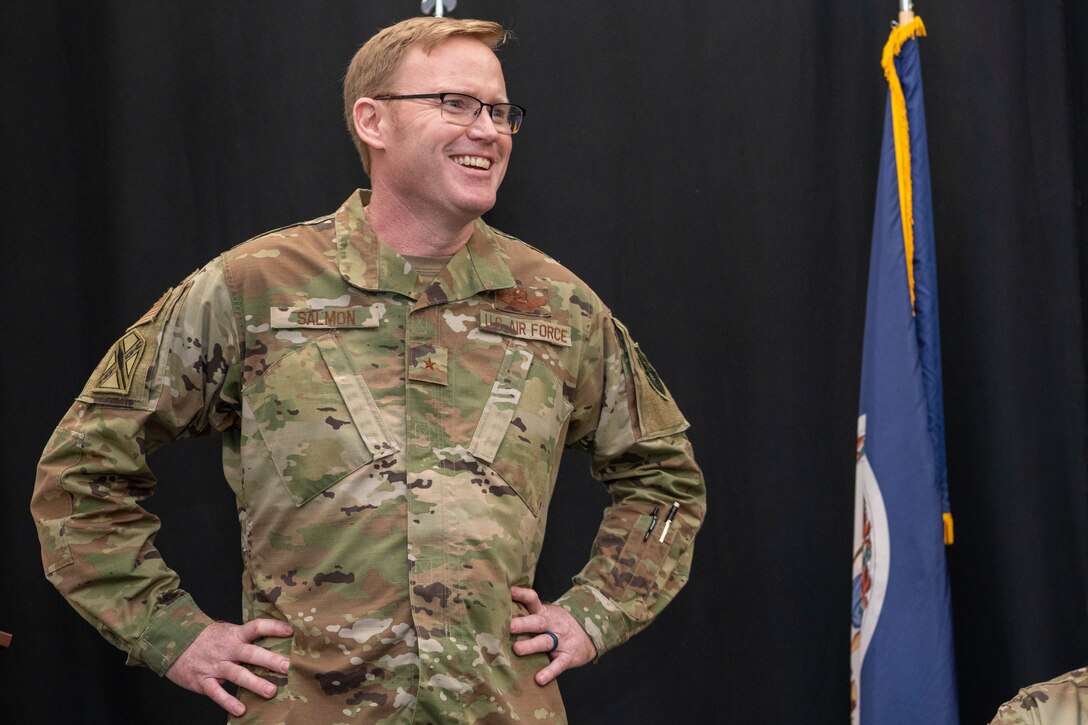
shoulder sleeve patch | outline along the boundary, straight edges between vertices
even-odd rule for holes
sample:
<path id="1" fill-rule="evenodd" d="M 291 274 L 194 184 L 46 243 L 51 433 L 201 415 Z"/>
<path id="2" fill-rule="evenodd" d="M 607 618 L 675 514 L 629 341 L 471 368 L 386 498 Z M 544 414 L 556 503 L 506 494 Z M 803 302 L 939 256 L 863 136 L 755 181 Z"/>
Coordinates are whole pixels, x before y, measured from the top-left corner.
<path id="1" fill-rule="evenodd" d="M 128 396 L 132 388 L 132 383 L 146 351 L 146 345 L 143 336 L 135 329 L 129 329 L 111 348 L 104 361 L 104 368 L 100 373 L 96 371 L 97 382 L 90 392 L 97 394 Z"/>
<path id="2" fill-rule="evenodd" d="M 613 317 L 617 338 L 625 359 L 625 367 L 632 379 L 641 435 L 639 439 L 648 439 L 676 433 L 687 429 L 689 425 L 676 405 L 663 381 L 651 364 L 638 344 L 632 339 L 628 330 L 621 322 Z"/>
<path id="3" fill-rule="evenodd" d="M 148 374 L 155 361 L 164 325 L 169 316 L 169 311 L 186 292 L 191 283 L 191 277 L 181 285 L 168 290 L 113 344 L 95 370 L 78 399 L 86 403 L 129 408 L 142 408 L 148 404 Z"/>

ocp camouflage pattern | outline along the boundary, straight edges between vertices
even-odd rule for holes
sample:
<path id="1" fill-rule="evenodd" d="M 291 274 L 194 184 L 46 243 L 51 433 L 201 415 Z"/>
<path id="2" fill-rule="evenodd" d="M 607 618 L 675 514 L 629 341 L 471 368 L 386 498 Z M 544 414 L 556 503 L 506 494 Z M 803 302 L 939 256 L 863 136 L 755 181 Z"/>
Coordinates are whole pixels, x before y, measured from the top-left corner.
<path id="1" fill-rule="evenodd" d="M 1088 668 L 1080 668 L 1047 681 L 1022 688 L 1016 697 L 1001 706 L 990 725 L 1081 725 L 1088 722 Z"/>
<path id="2" fill-rule="evenodd" d="M 45 448 L 32 504 L 49 578 L 80 612 L 135 662 L 163 673 L 209 622 L 152 545 L 159 521 L 138 505 L 156 486 L 145 456 L 175 438 L 221 432 L 225 476 L 237 499 L 244 564 L 244 618 L 273 617 L 293 625 L 293 637 L 257 642 L 291 658 L 288 676 L 254 669 L 280 687 L 270 702 L 242 690 L 246 723 L 455 722 L 565 721 L 557 685 L 537 686 L 531 677 L 547 663 L 547 655 L 514 656 L 508 621 L 524 611 L 509 598 L 510 585 L 532 586 L 561 452 L 566 445 L 584 449 L 611 496 L 588 563 L 557 603 L 571 611 L 603 654 L 644 628 L 687 581 L 694 537 L 705 512 L 705 488 L 684 433 L 687 424 L 627 333 L 585 283 L 544 254 L 477 221 L 471 239 L 427 285 L 405 259 L 375 238 L 366 221 L 367 192 L 356 192 L 335 214 L 252 239 L 226 253 L 166 294 L 107 354 Z M 663 514 L 675 501 L 680 508 L 665 537 L 645 535 L 655 507 Z"/>

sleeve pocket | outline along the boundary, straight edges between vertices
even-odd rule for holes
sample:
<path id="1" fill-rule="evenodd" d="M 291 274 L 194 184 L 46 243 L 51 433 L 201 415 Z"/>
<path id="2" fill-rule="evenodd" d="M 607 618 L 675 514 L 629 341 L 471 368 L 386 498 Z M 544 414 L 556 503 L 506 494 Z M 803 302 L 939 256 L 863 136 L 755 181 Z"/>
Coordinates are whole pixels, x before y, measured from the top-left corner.
<path id="1" fill-rule="evenodd" d="M 661 542 L 663 517 L 648 538 L 644 538 L 651 519 L 644 514 L 637 517 L 634 526 L 628 533 L 610 571 L 605 574 L 602 592 L 618 601 L 641 600 L 665 588 L 689 542 L 684 536 L 680 525 L 675 521 Z"/>

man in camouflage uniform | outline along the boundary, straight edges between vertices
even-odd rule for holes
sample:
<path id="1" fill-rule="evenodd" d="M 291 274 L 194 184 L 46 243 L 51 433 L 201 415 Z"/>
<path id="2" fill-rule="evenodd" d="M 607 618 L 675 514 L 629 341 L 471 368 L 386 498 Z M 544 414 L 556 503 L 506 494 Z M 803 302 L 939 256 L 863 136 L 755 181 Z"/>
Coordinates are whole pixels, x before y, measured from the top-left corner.
<path id="1" fill-rule="evenodd" d="M 1049 681 L 1022 688 L 1016 697 L 1000 707 L 990 725 L 1082 725 L 1088 723 L 1088 668 L 1082 668 L 1064 674 Z"/>
<path id="2" fill-rule="evenodd" d="M 216 701 L 242 723 L 565 721 L 555 676 L 605 653 L 645 627 L 685 583 L 705 501 L 703 481 L 683 432 L 688 425 L 627 331 L 584 283 L 552 259 L 479 220 L 494 203 L 523 112 L 508 101 L 495 49 L 507 35 L 496 23 L 418 17 L 385 29 L 359 50 L 345 77 L 345 114 L 374 190 L 356 192 L 332 215 L 256 237 L 219 257 L 171 290 L 120 337 L 100 364 L 45 448 L 33 501 L 48 577 L 85 618 L 138 663 Z M 151 545 L 158 521 L 138 505 L 155 485 L 145 457 L 166 441 L 215 431 L 222 435 L 224 471 L 237 499 L 244 563 L 245 625 L 211 622 Z M 556 603 L 543 603 L 531 589 L 559 460 L 566 445 L 584 449 L 611 496 L 588 563 Z M 239 684 L 238 700 L 221 688 L 222 680 Z"/>

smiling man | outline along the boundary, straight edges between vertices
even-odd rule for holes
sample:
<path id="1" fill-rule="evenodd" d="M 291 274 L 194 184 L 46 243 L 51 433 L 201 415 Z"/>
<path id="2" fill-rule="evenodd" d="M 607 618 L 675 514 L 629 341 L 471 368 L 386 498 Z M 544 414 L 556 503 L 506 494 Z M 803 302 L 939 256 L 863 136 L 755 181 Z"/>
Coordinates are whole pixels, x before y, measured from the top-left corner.
<path id="1" fill-rule="evenodd" d="M 138 663 L 216 701 L 241 723 L 566 721 L 555 676 L 601 656 L 646 626 L 688 579 L 693 540 L 705 512 L 705 488 L 684 432 L 688 425 L 645 356 L 605 305 L 583 282 L 552 259 L 480 220 L 493 205 L 526 111 L 510 101 L 495 50 L 507 33 L 493 22 L 416 17 L 381 31 L 358 51 L 344 78 L 345 117 L 374 189 L 355 193 L 331 215 L 259 236 L 222 255 L 163 296 L 108 352 L 45 448 L 32 504 L 48 576 L 79 612 Z M 145 456 L 166 441 L 215 432 L 222 434 L 225 477 L 236 496 L 242 533 L 245 624 L 213 622 L 201 610 L 151 544 L 159 522 L 138 505 L 155 487 Z M 560 457 L 567 446 L 586 451 L 611 497 L 587 564 L 559 600 L 544 604 L 532 588 Z M 228 680 L 239 686 L 237 699 L 221 686 Z"/>

